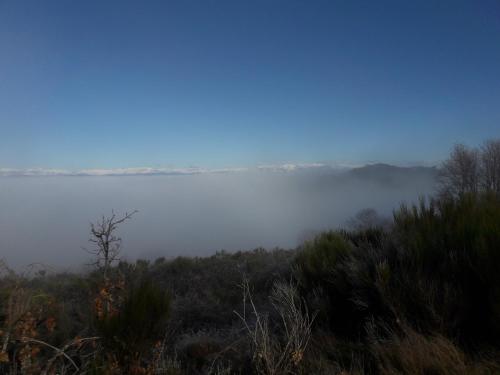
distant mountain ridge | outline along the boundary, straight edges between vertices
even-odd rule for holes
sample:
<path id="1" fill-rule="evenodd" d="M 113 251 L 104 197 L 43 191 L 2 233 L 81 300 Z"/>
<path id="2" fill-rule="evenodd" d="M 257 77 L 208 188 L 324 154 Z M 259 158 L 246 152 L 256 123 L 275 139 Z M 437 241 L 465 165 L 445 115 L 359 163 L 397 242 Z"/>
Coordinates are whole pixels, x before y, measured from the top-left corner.
<path id="1" fill-rule="evenodd" d="M 347 176 L 360 180 L 367 180 L 381 184 L 388 185 L 398 185 L 410 183 L 416 181 L 429 182 L 433 182 L 437 181 L 438 171 L 437 167 L 416 166 L 404 167 L 380 163 L 369 164 L 362 167 L 354 168 L 346 172 Z"/>
<path id="2" fill-rule="evenodd" d="M 370 176 L 384 174 L 402 174 L 402 175 L 419 173 L 426 174 L 432 174 L 437 173 L 437 167 L 433 166 L 432 167 L 424 166 L 410 166 L 406 167 L 398 166 L 382 163 L 375 163 L 373 164 L 367 164 L 361 167 L 356 167 L 349 170 L 349 173 L 360 176 Z"/>

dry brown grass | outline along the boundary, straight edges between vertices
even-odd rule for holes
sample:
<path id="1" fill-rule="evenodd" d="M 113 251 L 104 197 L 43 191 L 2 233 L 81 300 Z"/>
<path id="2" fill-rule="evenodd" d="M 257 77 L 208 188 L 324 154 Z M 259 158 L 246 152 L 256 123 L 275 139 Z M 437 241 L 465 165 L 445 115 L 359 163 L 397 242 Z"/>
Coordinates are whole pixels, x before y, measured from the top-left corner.
<path id="1" fill-rule="evenodd" d="M 452 341 L 440 335 L 422 335 L 407 327 L 403 335 L 394 335 L 388 340 L 377 340 L 372 343 L 372 352 L 378 364 L 379 371 L 383 375 L 398 375 L 402 374 L 415 375 L 474 375 L 500 374 L 500 366 L 496 362 L 483 359 L 474 361 L 468 358 L 461 349 L 456 346 Z"/>
<path id="2" fill-rule="evenodd" d="M 299 296 L 296 287 L 293 283 L 276 282 L 272 290 L 271 301 L 282 321 L 283 334 L 279 336 L 271 331 L 269 317 L 258 312 L 253 300 L 248 280 L 244 279 L 242 285 L 244 300 L 244 309 L 243 314 L 236 313 L 244 323 L 253 347 L 253 360 L 257 373 L 268 375 L 278 375 L 298 372 L 304 358 L 304 354 L 311 336 L 311 329 L 314 317 L 310 315 L 304 302 Z M 249 304 L 251 310 L 249 315 L 253 315 L 254 323 L 251 322 L 250 316 L 247 316 L 246 305 Z"/>

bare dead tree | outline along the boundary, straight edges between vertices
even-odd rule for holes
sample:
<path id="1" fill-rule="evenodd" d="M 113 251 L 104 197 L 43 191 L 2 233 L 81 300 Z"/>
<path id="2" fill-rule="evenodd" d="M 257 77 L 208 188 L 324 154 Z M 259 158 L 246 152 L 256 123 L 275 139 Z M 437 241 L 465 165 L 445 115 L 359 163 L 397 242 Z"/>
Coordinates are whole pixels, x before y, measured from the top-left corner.
<path id="1" fill-rule="evenodd" d="M 116 235 L 116 231 L 119 225 L 132 217 L 132 216 L 139 211 L 135 210 L 132 213 L 125 213 L 123 217 L 118 217 L 113 210 L 110 217 L 102 216 L 100 220 L 95 223 L 90 223 L 91 233 L 91 237 L 88 241 L 94 244 L 94 248 L 86 251 L 97 257 L 93 264 L 102 270 L 104 279 L 107 279 L 109 270 L 112 264 L 119 259 L 121 248 L 121 238 Z"/>
<path id="2" fill-rule="evenodd" d="M 464 145 L 460 144 L 455 145 L 448 159 L 443 163 L 439 173 L 441 187 L 440 194 L 455 197 L 461 196 L 466 193 L 474 193 L 478 191 L 484 191 L 500 193 L 500 139 L 487 140 L 480 148 L 470 148 Z"/>
<path id="3" fill-rule="evenodd" d="M 351 230 L 360 231 L 368 229 L 381 228 L 388 228 L 390 225 L 390 219 L 386 217 L 380 215 L 375 209 L 371 208 L 366 208 L 357 212 L 355 216 L 347 220 L 346 223 L 347 228 Z"/>
<path id="4" fill-rule="evenodd" d="M 480 178 L 480 162 L 479 153 L 476 149 L 470 148 L 462 144 L 458 144 L 454 146 L 449 158 L 449 159 L 444 162 L 440 170 L 440 174 L 441 194 L 445 195 L 458 196 L 462 195 L 465 193 L 474 192 L 478 191 Z"/>
<path id="5" fill-rule="evenodd" d="M 500 195 L 500 139 L 496 139 L 494 140 L 489 140 L 484 143 L 481 148 L 481 176 L 482 174 L 481 182 L 483 189 L 494 192 Z"/>

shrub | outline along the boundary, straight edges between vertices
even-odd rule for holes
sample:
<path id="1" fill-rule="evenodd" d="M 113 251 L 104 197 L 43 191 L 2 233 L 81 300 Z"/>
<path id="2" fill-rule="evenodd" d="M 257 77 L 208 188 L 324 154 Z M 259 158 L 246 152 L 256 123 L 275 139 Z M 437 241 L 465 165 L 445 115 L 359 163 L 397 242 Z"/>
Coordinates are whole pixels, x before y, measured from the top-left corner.
<path id="1" fill-rule="evenodd" d="M 366 323 L 373 321 L 387 325 L 394 330 L 400 329 L 402 323 L 407 323 L 421 332 L 437 332 L 448 337 L 455 338 L 469 349 L 479 346 L 500 344 L 500 253 L 498 246 L 500 242 L 500 197 L 493 193 L 464 194 L 457 198 L 448 197 L 430 200 L 427 204 L 423 199 L 419 205 L 403 206 L 394 214 L 394 225 L 390 232 L 376 229 L 350 232 L 330 232 L 320 235 L 313 241 L 306 244 L 296 257 L 297 277 L 300 281 L 303 293 L 312 309 L 319 308 L 318 322 L 331 329 L 334 334 L 354 340 L 366 337 Z"/>
<path id="2" fill-rule="evenodd" d="M 318 311 L 318 324 L 326 325 L 340 335 L 349 335 L 358 329 L 358 320 L 355 316 L 357 312 L 356 306 L 350 299 L 352 291 L 348 284 L 342 271 L 342 267 L 350 257 L 354 247 L 352 243 L 346 239 L 343 233 L 331 231 L 319 235 L 311 241 L 304 244 L 297 254 L 295 266 L 296 271 L 295 275 L 298 280 L 302 296 L 306 299 L 312 311 Z"/>
<path id="3" fill-rule="evenodd" d="M 170 306 L 170 299 L 166 293 L 157 287 L 150 281 L 142 281 L 136 286 L 130 286 L 128 293 L 122 305 L 116 313 L 111 313 L 97 320 L 96 326 L 102 338 L 103 344 L 106 350 L 113 354 L 115 359 L 123 369 L 140 364 L 143 355 L 154 342 L 162 338 L 165 331 L 165 324 L 169 314 Z"/>
<path id="4" fill-rule="evenodd" d="M 347 257 L 351 250 L 350 244 L 344 239 L 340 233 L 333 231 L 318 234 L 312 241 L 306 242 L 299 251 L 296 261 L 297 265 L 300 269 L 302 282 L 310 286 L 318 286 L 323 282 L 319 281 L 330 277 L 335 266 L 341 261 Z"/>
<path id="5" fill-rule="evenodd" d="M 496 345 L 500 344 L 500 275 L 497 270 L 500 265 L 500 197 L 493 193 L 466 194 L 458 199 L 431 200 L 427 206 L 422 201 L 420 206 L 404 207 L 395 214 L 395 226 L 397 242 L 404 252 L 400 268 L 408 280 L 413 280 L 413 284 L 419 283 L 423 286 L 429 285 L 422 291 L 435 294 L 433 301 L 429 301 L 440 315 L 448 334 L 458 337 L 470 344 L 485 340 Z M 431 321 L 428 316 L 421 316 L 420 321 Z"/>

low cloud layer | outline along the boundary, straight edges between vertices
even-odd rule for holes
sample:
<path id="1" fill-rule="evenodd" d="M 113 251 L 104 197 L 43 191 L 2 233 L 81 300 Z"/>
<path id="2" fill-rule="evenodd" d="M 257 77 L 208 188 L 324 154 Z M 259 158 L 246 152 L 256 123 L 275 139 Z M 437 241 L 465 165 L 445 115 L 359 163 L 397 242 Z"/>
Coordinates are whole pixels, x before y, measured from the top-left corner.
<path id="1" fill-rule="evenodd" d="M 0 168 L 0 177 L 23 177 L 46 176 L 126 176 L 149 175 L 182 175 L 205 174 L 214 174 L 253 171 L 279 171 L 288 172 L 306 169 L 317 169 L 321 168 L 335 170 L 353 167 L 353 165 L 345 164 L 338 164 L 328 165 L 321 163 L 295 164 L 294 163 L 283 164 L 261 165 L 254 168 L 242 167 L 211 169 L 195 167 L 183 168 L 160 168 L 144 167 L 122 168 L 69 170 L 65 169 L 31 168 L 22 169 L 8 168 Z"/>
<path id="2" fill-rule="evenodd" d="M 7 262 L 17 268 L 37 261 L 55 267 L 75 267 L 90 261 L 90 255 L 81 248 L 88 246 L 89 223 L 114 210 L 119 214 L 136 209 L 140 212 L 120 227 L 119 234 L 123 239 L 123 255 L 126 259 L 165 257 L 181 255 L 207 255 L 221 249 L 232 251 L 266 247 L 294 247 L 309 233 L 339 226 L 361 209 L 371 207 L 387 215 L 402 202 L 414 201 L 421 195 L 432 194 L 434 187 L 434 170 L 430 168 L 410 168 L 376 167 L 347 170 L 322 166 L 275 166 L 233 171 L 192 171 L 155 173 L 154 169 L 94 170 L 86 175 L 67 175 L 58 171 L 17 175 L 13 173 L 0 179 L 0 249 Z"/>

